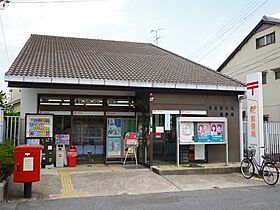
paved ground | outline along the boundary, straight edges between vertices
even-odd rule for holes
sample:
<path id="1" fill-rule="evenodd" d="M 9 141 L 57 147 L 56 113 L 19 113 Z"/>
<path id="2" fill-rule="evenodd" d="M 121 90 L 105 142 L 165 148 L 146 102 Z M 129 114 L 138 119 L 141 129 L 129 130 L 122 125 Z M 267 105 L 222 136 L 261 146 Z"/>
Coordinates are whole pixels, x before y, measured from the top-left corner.
<path id="1" fill-rule="evenodd" d="M 160 176 L 145 168 L 139 168 L 137 169 L 133 167 L 123 168 L 117 165 L 110 166 L 96 165 L 92 167 L 80 166 L 78 168 L 54 169 L 42 169 L 42 180 L 37 183 L 33 183 L 33 196 L 31 200 L 55 199 L 81 197 L 96 196 L 110 196 L 126 194 L 133 195 L 154 193 L 173 192 L 187 191 L 207 189 L 242 187 L 265 185 L 262 179 L 255 178 L 248 180 L 244 179 L 241 174 L 235 173 L 236 174 L 210 175 L 170 175 Z M 16 184 L 12 183 L 8 200 L 25 201 L 27 200 L 22 198 L 23 194 L 23 184 Z"/>
<path id="2" fill-rule="evenodd" d="M 75 209 L 95 209 L 99 210 L 106 209 L 119 210 L 123 209 L 136 210 L 140 209 L 147 210 L 153 209 L 153 210 L 198 209 L 208 209 L 206 210 L 226 209 L 233 210 L 250 209 L 254 210 L 259 209 L 279 210 L 279 198 L 280 184 L 272 187 L 266 185 L 250 187 L 227 188 L 221 189 L 199 190 L 183 192 L 159 193 L 136 195 L 122 195 L 116 196 L 94 197 L 81 198 L 63 199 L 43 200 L 39 200 L 23 202 L 13 202 L 0 205 L 0 209 L 11 210 L 17 210 L 15 209 L 25 210 L 36 209 L 41 210 L 50 209 L 54 210 Z"/>

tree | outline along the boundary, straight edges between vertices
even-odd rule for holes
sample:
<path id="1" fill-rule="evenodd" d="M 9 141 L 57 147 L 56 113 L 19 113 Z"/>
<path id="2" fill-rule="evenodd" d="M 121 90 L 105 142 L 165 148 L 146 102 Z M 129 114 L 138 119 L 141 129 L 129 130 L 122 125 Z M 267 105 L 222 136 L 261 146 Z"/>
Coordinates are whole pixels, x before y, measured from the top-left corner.
<path id="1" fill-rule="evenodd" d="M 12 106 L 9 104 L 8 105 L 6 93 L 4 93 L 1 89 L 0 94 L 0 108 L 3 109 L 3 110 L 5 113 L 6 114 L 14 113 L 13 110 Z"/>

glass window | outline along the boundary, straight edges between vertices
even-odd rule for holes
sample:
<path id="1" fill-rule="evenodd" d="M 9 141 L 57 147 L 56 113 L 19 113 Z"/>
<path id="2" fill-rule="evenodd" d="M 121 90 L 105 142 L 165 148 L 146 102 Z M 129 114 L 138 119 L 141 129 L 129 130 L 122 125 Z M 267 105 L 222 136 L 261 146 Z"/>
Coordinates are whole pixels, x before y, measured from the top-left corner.
<path id="1" fill-rule="evenodd" d="M 256 47 L 259 48 L 265 45 L 265 37 L 261 37 L 260 39 L 259 37 L 256 41 Z"/>
<path id="2" fill-rule="evenodd" d="M 75 106 L 103 106 L 103 99 L 101 98 L 88 98 L 78 97 L 80 98 L 75 98 L 74 103 Z"/>
<path id="3" fill-rule="evenodd" d="M 262 72 L 262 84 L 267 84 L 267 72 Z"/>
<path id="4" fill-rule="evenodd" d="M 276 43 L 275 42 L 275 33 L 272 33 L 266 36 L 266 44 Z"/>
<path id="5" fill-rule="evenodd" d="M 276 71 L 275 73 L 275 77 L 276 81 L 278 79 L 280 79 L 280 70 L 278 71 Z"/>
<path id="6" fill-rule="evenodd" d="M 39 101 L 40 105 L 46 105 L 61 106 L 61 105 L 64 106 L 70 106 L 70 98 L 66 98 L 58 96 L 40 96 L 40 100 Z"/>
<path id="7" fill-rule="evenodd" d="M 54 133 L 57 134 L 70 134 L 71 130 L 71 116 L 69 115 L 54 115 Z"/>

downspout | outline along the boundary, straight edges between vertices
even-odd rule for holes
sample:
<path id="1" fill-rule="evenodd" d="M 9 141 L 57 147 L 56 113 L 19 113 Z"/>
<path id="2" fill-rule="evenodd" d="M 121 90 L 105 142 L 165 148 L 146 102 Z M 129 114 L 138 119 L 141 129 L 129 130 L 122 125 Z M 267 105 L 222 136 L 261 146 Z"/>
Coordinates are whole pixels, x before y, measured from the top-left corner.
<path id="1" fill-rule="evenodd" d="M 240 137 L 239 135 L 240 141 L 240 161 L 242 161 L 244 157 L 244 146 L 243 137 L 244 139 L 243 134 L 243 108 L 242 101 L 247 98 L 246 96 L 242 95 L 241 96 L 240 95 L 238 99 L 239 101 L 239 131 Z"/>

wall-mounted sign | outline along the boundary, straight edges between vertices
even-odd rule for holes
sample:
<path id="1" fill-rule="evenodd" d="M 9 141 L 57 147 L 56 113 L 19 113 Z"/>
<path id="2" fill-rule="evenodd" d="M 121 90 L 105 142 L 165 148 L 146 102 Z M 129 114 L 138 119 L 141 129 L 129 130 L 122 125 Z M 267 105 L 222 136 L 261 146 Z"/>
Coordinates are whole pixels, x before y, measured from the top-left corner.
<path id="1" fill-rule="evenodd" d="M 164 127 L 162 126 L 157 126 L 156 129 L 156 133 L 164 133 Z"/>
<path id="2" fill-rule="evenodd" d="M 262 82 L 262 72 L 257 72 L 259 73 L 255 73 L 247 75 L 247 111 L 248 119 L 247 123 L 248 123 L 247 129 L 248 141 L 248 146 L 256 149 L 256 157 L 259 163 L 261 163 L 261 154 L 262 150 L 259 148 L 264 145 L 263 138 L 263 103 Z"/>
<path id="3" fill-rule="evenodd" d="M 181 110 L 181 114 L 184 115 L 207 115 L 207 111 L 203 110 Z"/>
<path id="4" fill-rule="evenodd" d="M 152 110 L 152 114 L 180 114 L 179 110 Z"/>
<path id="5" fill-rule="evenodd" d="M 34 138 L 41 137 L 53 137 L 53 115 L 39 115 L 41 114 L 35 115 L 31 114 L 27 114 L 26 117 L 26 137 L 29 138 L 36 137 Z"/>
<path id="6" fill-rule="evenodd" d="M 169 127 L 171 126 L 171 122 L 169 121 L 171 121 L 171 117 L 170 113 L 166 113 L 165 116 L 165 122 L 164 120 L 165 124 L 164 129 L 168 131 L 172 128 Z"/>
<path id="7" fill-rule="evenodd" d="M 106 112 L 106 116 L 135 116 L 135 112 Z"/>
<path id="8" fill-rule="evenodd" d="M 78 116 L 104 116 L 104 112 L 92 111 L 75 111 L 74 110 L 73 115 Z"/>
<path id="9" fill-rule="evenodd" d="M 47 114 L 62 115 L 71 115 L 71 111 L 40 111 L 40 114 Z"/>

